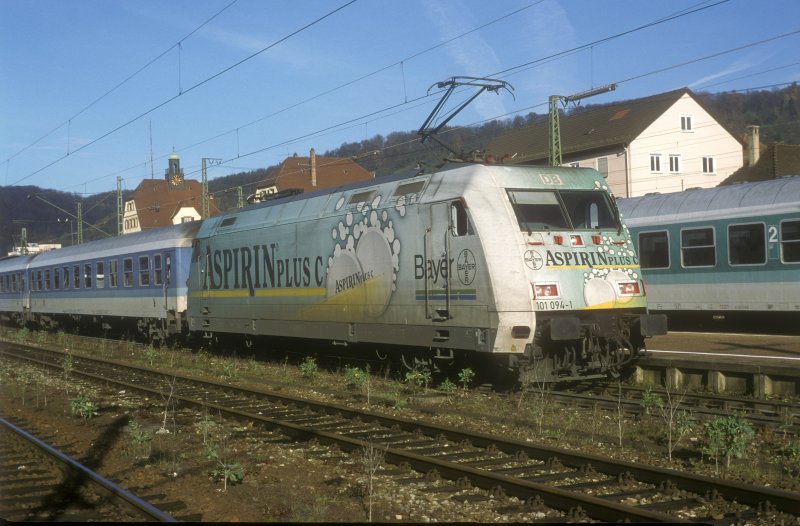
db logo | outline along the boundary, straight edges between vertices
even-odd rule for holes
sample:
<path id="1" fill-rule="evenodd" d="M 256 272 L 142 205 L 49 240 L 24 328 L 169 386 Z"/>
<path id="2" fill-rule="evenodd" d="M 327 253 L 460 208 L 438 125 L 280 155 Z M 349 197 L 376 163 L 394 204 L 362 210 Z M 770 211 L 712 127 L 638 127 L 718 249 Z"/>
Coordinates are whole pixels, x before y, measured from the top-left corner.
<path id="1" fill-rule="evenodd" d="M 537 252 L 533 250 L 527 250 L 524 255 L 524 259 L 526 266 L 534 270 L 538 270 L 542 268 L 544 261 L 541 255 Z"/>

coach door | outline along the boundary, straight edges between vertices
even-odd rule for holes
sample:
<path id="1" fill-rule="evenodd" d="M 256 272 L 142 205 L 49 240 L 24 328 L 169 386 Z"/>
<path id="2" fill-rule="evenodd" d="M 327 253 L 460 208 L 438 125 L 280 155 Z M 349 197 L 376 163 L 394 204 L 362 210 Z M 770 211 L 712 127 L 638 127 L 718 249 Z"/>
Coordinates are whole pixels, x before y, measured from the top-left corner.
<path id="1" fill-rule="evenodd" d="M 430 208 L 429 222 L 425 234 L 425 249 L 424 260 L 426 317 L 435 321 L 446 321 L 453 317 L 450 303 L 451 295 L 450 270 L 450 203 L 433 203 Z"/>
<path id="2" fill-rule="evenodd" d="M 172 333 L 180 328 L 177 324 L 177 314 L 179 307 L 177 303 L 178 299 L 178 288 L 179 284 L 174 281 L 174 271 L 173 266 L 174 254 L 171 250 L 160 254 L 156 253 L 153 257 L 153 265 L 154 281 L 156 286 L 161 286 L 163 292 L 164 310 L 164 315 L 167 321 L 167 332 Z"/>

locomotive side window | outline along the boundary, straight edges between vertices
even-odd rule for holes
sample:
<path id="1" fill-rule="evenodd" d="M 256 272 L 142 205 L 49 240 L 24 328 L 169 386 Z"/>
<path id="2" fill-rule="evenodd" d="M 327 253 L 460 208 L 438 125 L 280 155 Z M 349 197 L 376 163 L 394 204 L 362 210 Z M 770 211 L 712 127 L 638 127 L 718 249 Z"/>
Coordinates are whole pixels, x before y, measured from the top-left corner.
<path id="1" fill-rule="evenodd" d="M 92 287 L 92 267 L 91 263 L 84 263 L 84 287 L 88 289 Z"/>
<path id="2" fill-rule="evenodd" d="M 133 287 L 133 271 L 132 258 L 125 258 L 123 261 L 123 283 L 124 287 Z"/>
<path id="3" fill-rule="evenodd" d="M 357 205 L 357 204 L 370 201 L 371 202 L 375 195 L 376 191 L 374 190 L 365 191 L 352 194 L 348 201 L 348 205 Z"/>
<path id="4" fill-rule="evenodd" d="M 149 257 L 145 256 L 139 256 L 139 286 L 150 286 L 150 278 Z"/>
<path id="5" fill-rule="evenodd" d="M 470 226 L 466 208 L 461 201 L 453 201 L 450 208 L 451 218 L 452 232 L 454 236 L 464 236 L 472 233 Z"/>
<path id="6" fill-rule="evenodd" d="M 96 288 L 104 288 L 105 283 L 104 262 L 99 260 L 96 264 Z"/>
<path id="7" fill-rule="evenodd" d="M 786 221 L 781 223 L 780 242 L 781 240 L 781 261 L 785 263 L 800 263 L 800 221 L 796 220 Z"/>
<path id="8" fill-rule="evenodd" d="M 704 267 L 716 265 L 716 255 L 714 233 L 713 227 L 704 228 L 686 229 L 681 231 L 681 243 L 682 265 L 685 267 Z"/>
<path id="9" fill-rule="evenodd" d="M 638 234 L 638 244 L 640 259 L 640 264 L 642 269 L 658 268 L 669 268 L 670 264 L 669 255 L 669 243 L 667 231 L 659 231 L 657 232 L 642 232 Z"/>
<path id="10" fill-rule="evenodd" d="M 728 225 L 728 239 L 729 261 L 731 265 L 746 265 L 765 264 L 767 260 L 766 251 L 766 246 L 765 225 L 762 223 L 754 224 Z"/>
<path id="11" fill-rule="evenodd" d="M 519 224 L 520 230 L 529 232 L 538 230 L 559 229 L 568 229 L 568 223 L 556 193 L 552 191 L 536 191 L 508 190 L 509 197 Z"/>
<path id="12" fill-rule="evenodd" d="M 118 261 L 115 259 L 109 259 L 109 284 L 111 288 L 116 288 L 118 285 Z"/>

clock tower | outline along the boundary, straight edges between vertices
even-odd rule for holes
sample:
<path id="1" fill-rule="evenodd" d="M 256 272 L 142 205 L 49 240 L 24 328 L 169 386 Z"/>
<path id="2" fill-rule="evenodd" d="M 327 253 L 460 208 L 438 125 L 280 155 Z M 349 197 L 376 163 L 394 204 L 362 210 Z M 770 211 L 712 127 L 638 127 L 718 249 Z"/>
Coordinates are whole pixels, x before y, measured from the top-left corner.
<path id="1" fill-rule="evenodd" d="M 178 153 L 174 152 L 170 155 L 168 168 L 165 172 L 165 176 L 169 189 L 182 189 L 184 185 L 184 174 L 180 166 Z"/>

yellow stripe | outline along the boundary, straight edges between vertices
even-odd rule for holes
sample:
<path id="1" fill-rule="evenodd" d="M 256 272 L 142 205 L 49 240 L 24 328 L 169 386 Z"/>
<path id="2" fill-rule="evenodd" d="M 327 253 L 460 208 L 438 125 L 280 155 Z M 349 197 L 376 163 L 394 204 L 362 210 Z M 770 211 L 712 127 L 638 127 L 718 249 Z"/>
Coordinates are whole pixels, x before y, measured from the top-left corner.
<path id="1" fill-rule="evenodd" d="M 316 297 L 325 296 L 327 292 L 325 288 L 310 288 L 294 289 L 289 288 L 285 289 L 256 289 L 253 294 L 257 297 Z M 250 297 L 248 289 L 237 289 L 235 290 L 223 290 L 203 291 L 193 292 L 191 296 L 197 298 L 237 298 Z"/>
<path id="2" fill-rule="evenodd" d="M 549 270 L 552 269 L 556 270 L 565 269 L 640 269 L 639 265 L 622 266 L 618 265 L 596 265 L 592 266 L 584 265 L 577 266 L 550 266 L 544 267 Z"/>

